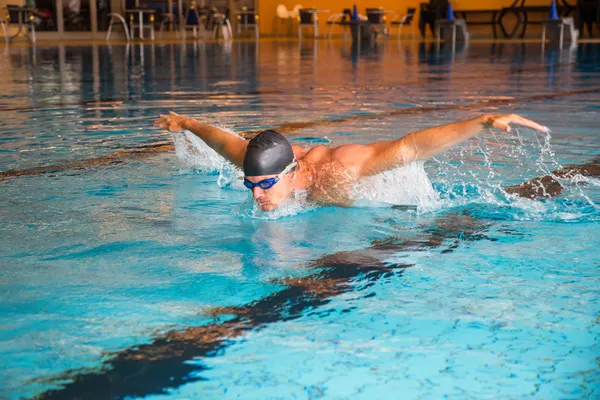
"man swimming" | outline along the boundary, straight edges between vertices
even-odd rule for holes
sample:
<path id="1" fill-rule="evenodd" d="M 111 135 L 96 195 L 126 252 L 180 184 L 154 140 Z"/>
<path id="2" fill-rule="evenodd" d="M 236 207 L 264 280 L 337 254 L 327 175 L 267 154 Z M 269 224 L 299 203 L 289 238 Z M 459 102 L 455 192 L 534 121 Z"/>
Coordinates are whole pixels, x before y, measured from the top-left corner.
<path id="1" fill-rule="evenodd" d="M 216 127 L 171 112 L 169 115 L 161 115 L 154 125 L 176 133 L 188 129 L 223 157 L 244 171 L 244 185 L 251 190 L 256 201 L 265 212 L 273 210 L 296 190 L 308 191 L 308 199 L 317 203 L 344 206 L 351 206 L 350 190 L 358 180 L 416 161 L 430 158 L 462 142 L 487 128 L 494 127 L 511 132 L 510 123 L 548 133 L 548 128 L 514 114 L 498 115 L 484 115 L 474 119 L 431 128 L 411 133 L 396 140 L 377 142 L 368 145 L 348 144 L 332 148 L 320 145 L 307 150 L 297 145 L 291 145 L 283 135 L 273 130 L 264 131 L 248 141 Z"/>

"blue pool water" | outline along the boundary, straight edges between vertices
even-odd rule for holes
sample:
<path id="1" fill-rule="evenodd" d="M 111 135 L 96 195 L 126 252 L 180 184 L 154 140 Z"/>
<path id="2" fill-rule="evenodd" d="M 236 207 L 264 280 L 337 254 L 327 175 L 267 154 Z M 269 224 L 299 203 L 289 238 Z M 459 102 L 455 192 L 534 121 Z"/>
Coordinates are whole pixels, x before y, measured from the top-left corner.
<path id="1" fill-rule="evenodd" d="M 560 180 L 565 189 L 554 198 L 533 200 L 510 196 L 502 189 L 544 175 L 561 167 L 589 163 L 599 158 L 600 45 L 584 44 L 572 51 L 544 50 L 536 44 L 474 44 L 453 54 L 428 45 L 387 42 L 359 52 L 337 41 L 255 43 L 9 48 L 0 53 L 0 174 L 0 296 L 0 398 L 306 398 L 461 398 L 589 399 L 599 397 L 600 178 L 577 175 Z M 184 136 L 167 134 L 150 126 L 157 115 L 170 110 L 216 123 L 239 133 L 282 126 L 295 144 L 362 143 L 399 137 L 411 131 L 487 113 L 519 113 L 552 128 L 550 136 L 522 129 L 510 134 L 490 131 L 422 165 L 412 165 L 359 185 L 356 208 L 317 207 L 300 203 L 289 204 L 275 216 L 257 213 L 236 174 Z M 169 142 L 178 146 L 137 158 L 134 151 Z M 125 151 L 116 163 L 97 158 Z"/>

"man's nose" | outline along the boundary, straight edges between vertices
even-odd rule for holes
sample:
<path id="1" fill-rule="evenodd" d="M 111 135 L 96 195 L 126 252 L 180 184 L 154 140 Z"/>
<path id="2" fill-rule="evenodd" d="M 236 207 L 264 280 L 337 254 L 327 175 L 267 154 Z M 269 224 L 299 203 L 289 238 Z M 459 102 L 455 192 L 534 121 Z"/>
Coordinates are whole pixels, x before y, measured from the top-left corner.
<path id="1" fill-rule="evenodd" d="M 264 190 L 259 187 L 255 187 L 252 189 L 253 197 L 254 199 L 258 199 L 264 195 Z"/>

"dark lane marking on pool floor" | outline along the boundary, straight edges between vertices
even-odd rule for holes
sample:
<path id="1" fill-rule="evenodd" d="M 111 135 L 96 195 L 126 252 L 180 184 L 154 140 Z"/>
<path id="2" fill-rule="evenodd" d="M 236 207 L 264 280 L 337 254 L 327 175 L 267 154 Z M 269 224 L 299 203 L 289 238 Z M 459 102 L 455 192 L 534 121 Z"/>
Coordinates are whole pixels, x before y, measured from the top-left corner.
<path id="1" fill-rule="evenodd" d="M 569 166 L 554 171 L 550 174 L 542 177 L 538 177 L 526 182 L 512 186 L 506 189 L 506 193 L 515 194 L 521 197 L 533 199 L 554 197 L 560 195 L 565 188 L 559 181 L 559 179 L 572 179 L 579 175 L 585 177 L 600 177 L 600 158 L 586 164 Z"/>
<path id="2" fill-rule="evenodd" d="M 600 93 L 600 88 L 592 88 L 573 91 L 556 93 L 544 95 L 536 95 L 518 99 L 503 99 L 485 100 L 469 106 L 459 105 L 452 105 L 440 107 L 430 107 L 414 109 L 401 109 L 385 113 L 373 114 L 362 114 L 325 121 L 295 122 L 280 125 L 276 129 L 283 133 L 291 133 L 305 128 L 340 124 L 345 122 L 357 120 L 369 120 L 403 115 L 422 114 L 436 111 L 441 112 L 453 110 L 466 110 L 483 107 L 495 107 L 535 101 L 549 100 L 589 93 Z M 124 149 L 114 153 L 89 159 L 69 161 L 44 166 L 21 169 L 11 169 L 0 172 L 0 181 L 23 176 L 31 176 L 55 173 L 73 169 L 79 170 L 88 168 L 121 164 L 130 159 L 146 158 L 156 154 L 174 151 L 174 145 L 170 143 L 159 142 L 140 146 L 130 150 Z M 249 139 L 262 130 L 250 130 L 237 133 Z"/>

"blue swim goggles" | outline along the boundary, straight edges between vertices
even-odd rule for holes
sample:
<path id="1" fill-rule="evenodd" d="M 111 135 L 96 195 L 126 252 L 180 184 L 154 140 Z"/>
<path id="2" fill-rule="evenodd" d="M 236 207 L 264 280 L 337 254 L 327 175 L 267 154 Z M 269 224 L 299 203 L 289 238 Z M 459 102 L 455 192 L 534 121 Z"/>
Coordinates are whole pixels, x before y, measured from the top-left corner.
<path id="1" fill-rule="evenodd" d="M 272 178 L 268 178 L 260 181 L 256 183 L 251 182 L 246 178 L 244 178 L 244 186 L 251 190 L 253 190 L 256 186 L 264 190 L 270 189 L 272 187 L 279 181 L 282 176 L 290 172 L 295 168 L 297 164 L 296 160 L 293 160 L 283 171 L 276 176 Z"/>

